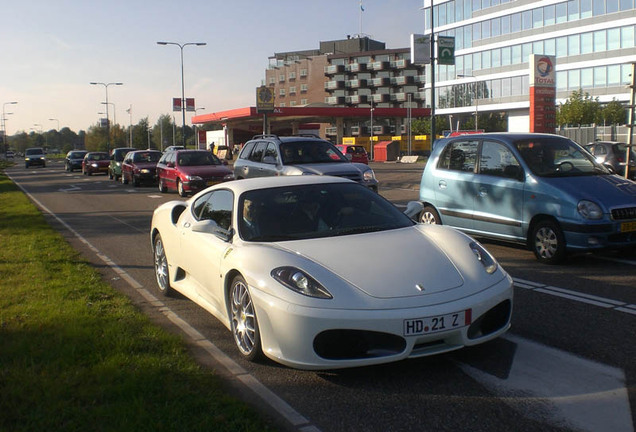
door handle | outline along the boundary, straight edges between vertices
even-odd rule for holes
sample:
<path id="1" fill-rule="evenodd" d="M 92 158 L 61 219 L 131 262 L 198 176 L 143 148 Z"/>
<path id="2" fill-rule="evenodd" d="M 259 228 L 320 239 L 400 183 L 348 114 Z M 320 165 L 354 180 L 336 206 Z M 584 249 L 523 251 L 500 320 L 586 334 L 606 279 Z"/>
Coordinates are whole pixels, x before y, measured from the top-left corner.
<path id="1" fill-rule="evenodd" d="M 447 184 L 445 180 L 440 180 L 438 184 L 439 188 L 441 189 L 445 189 L 447 188 Z"/>
<path id="2" fill-rule="evenodd" d="M 479 195 L 480 197 L 484 197 L 488 195 L 488 192 L 486 188 L 482 187 L 480 188 L 479 189 Z"/>

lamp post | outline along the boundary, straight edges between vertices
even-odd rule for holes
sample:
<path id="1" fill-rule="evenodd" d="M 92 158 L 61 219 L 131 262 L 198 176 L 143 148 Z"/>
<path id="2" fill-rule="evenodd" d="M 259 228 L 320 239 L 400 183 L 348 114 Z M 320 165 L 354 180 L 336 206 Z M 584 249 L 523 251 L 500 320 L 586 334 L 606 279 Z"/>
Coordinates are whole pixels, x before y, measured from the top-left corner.
<path id="1" fill-rule="evenodd" d="M 196 125 L 194 125 L 195 137 L 196 149 L 199 149 L 200 145 L 199 138 L 199 136 Z M 196 108 L 195 110 L 195 114 L 196 116 L 196 112 L 200 110 L 205 110 L 204 106 L 200 108 Z"/>
<path id="2" fill-rule="evenodd" d="M 459 74 L 458 73 L 457 78 L 472 78 L 474 79 L 473 86 L 473 92 L 472 90 L 474 100 L 475 102 L 475 131 L 479 130 L 478 129 L 478 84 L 476 76 L 464 74 Z"/>
<path id="3" fill-rule="evenodd" d="M 374 112 L 373 101 L 371 101 L 370 116 L 370 152 L 372 162 L 374 159 L 374 150 L 373 139 L 374 135 L 373 124 L 373 114 Z"/>
<path id="4" fill-rule="evenodd" d="M 107 105 L 106 109 L 108 113 L 108 105 L 112 105 L 113 107 L 113 124 L 117 125 L 116 116 L 116 106 L 114 103 L 110 102 L 101 102 L 101 104 Z"/>
<path id="5" fill-rule="evenodd" d="M 50 121 L 56 121 L 57 123 L 57 129 L 55 130 L 59 131 L 59 120 L 54 118 L 47 119 Z"/>
<path id="6" fill-rule="evenodd" d="M 91 85 L 100 85 L 104 86 L 105 90 L 106 102 L 105 101 L 106 107 L 106 115 L 107 123 L 106 127 L 107 137 L 107 152 L 110 152 L 110 124 L 108 112 L 108 87 L 111 85 L 115 85 L 120 86 L 124 84 L 120 82 L 102 83 L 104 82 L 90 82 Z"/>
<path id="7" fill-rule="evenodd" d="M 6 115 L 5 106 L 8 105 L 13 105 L 18 103 L 17 101 L 13 101 L 11 102 L 7 102 L 3 103 L 2 125 L 2 137 L 3 149 L 6 154 L 7 149 L 6 140 Z"/>
<path id="8" fill-rule="evenodd" d="M 180 48 L 181 60 L 181 87 L 182 91 L 181 98 L 182 124 L 183 147 L 186 147 L 185 128 L 185 106 L 184 73 L 183 50 L 185 46 L 191 45 L 200 46 L 204 46 L 208 44 L 204 42 L 199 42 L 180 44 L 181 43 L 172 42 L 158 41 L 157 44 L 160 45 L 175 45 Z"/>

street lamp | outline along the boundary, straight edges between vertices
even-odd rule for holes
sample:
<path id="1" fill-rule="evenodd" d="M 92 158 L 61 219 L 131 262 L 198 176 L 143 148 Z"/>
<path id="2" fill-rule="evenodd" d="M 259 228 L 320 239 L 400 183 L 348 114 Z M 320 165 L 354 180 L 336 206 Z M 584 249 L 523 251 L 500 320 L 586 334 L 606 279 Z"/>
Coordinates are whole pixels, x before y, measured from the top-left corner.
<path id="1" fill-rule="evenodd" d="M 199 149 L 200 145 L 199 135 L 197 129 L 196 125 L 194 125 L 195 137 L 196 148 Z M 195 110 L 195 114 L 196 116 L 196 112 L 200 110 L 205 110 L 204 106 L 200 108 L 196 108 Z"/>
<path id="2" fill-rule="evenodd" d="M 183 51 L 184 47 L 189 45 L 202 46 L 208 45 L 204 42 L 187 43 L 183 44 L 172 42 L 158 41 L 157 44 L 160 45 L 175 45 L 180 48 L 181 58 L 181 83 L 182 91 L 181 100 L 182 120 L 182 124 L 183 146 L 186 147 L 185 128 L 185 101 L 184 78 L 184 72 Z"/>
<path id="3" fill-rule="evenodd" d="M 3 103 L 2 125 L 2 138 L 3 148 L 5 152 L 7 151 L 6 138 L 6 118 L 5 106 L 8 105 L 16 104 L 19 102 L 15 101 L 11 101 L 13 102 L 7 102 Z"/>
<path id="4" fill-rule="evenodd" d="M 50 121 L 56 121 L 57 123 L 57 129 L 55 130 L 59 131 L 59 120 L 54 118 L 47 119 Z"/>
<path id="5" fill-rule="evenodd" d="M 102 83 L 104 82 L 91 82 L 88 84 L 93 85 L 100 85 L 104 86 L 105 90 L 106 100 L 106 115 L 107 123 L 106 127 L 107 137 L 107 152 L 110 152 L 110 124 L 108 112 L 108 86 L 113 85 L 115 85 L 120 86 L 124 84 L 120 82 Z"/>
<path id="6" fill-rule="evenodd" d="M 464 74 L 459 74 L 458 73 L 457 78 L 472 78 L 474 79 L 473 86 L 473 92 L 472 90 L 474 100 L 475 102 L 475 131 L 479 130 L 478 129 L 478 82 L 476 77 L 472 75 Z"/>

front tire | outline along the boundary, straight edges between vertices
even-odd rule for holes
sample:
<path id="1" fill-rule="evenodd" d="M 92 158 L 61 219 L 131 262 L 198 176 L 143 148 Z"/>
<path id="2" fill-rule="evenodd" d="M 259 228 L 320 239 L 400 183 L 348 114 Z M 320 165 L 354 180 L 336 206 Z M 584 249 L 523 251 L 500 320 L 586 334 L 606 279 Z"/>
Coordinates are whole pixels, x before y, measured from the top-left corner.
<path id="1" fill-rule="evenodd" d="M 172 295 L 173 291 L 170 284 L 169 268 L 164 246 L 160 235 L 158 234 L 154 241 L 154 262 L 155 274 L 158 287 L 163 296 L 168 297 Z"/>
<path id="2" fill-rule="evenodd" d="M 248 361 L 254 361 L 262 358 L 262 348 L 260 338 L 260 333 L 254 307 L 247 284 L 242 276 L 236 276 L 233 280 L 230 289 L 231 323 L 231 328 L 234 339 L 241 355 Z"/>
<path id="3" fill-rule="evenodd" d="M 545 264 L 558 264 L 564 260 L 566 253 L 566 249 L 565 238 L 561 228 L 557 223 L 551 220 L 544 220 L 536 223 L 532 230 L 531 236 L 529 239 L 529 243 L 538 261 Z"/>
<path id="4" fill-rule="evenodd" d="M 181 197 L 187 197 L 187 192 L 186 192 L 182 181 L 178 180 L 177 181 L 177 188 L 178 192 Z"/>
<path id="5" fill-rule="evenodd" d="M 160 192 L 161 193 L 165 193 L 167 192 L 167 188 L 164 183 L 162 179 L 159 179 L 158 182 L 158 188 Z"/>
<path id="6" fill-rule="evenodd" d="M 423 209 L 420 215 L 419 221 L 424 224 L 434 224 L 441 225 L 442 223 L 439 214 L 435 208 L 427 204 Z"/>

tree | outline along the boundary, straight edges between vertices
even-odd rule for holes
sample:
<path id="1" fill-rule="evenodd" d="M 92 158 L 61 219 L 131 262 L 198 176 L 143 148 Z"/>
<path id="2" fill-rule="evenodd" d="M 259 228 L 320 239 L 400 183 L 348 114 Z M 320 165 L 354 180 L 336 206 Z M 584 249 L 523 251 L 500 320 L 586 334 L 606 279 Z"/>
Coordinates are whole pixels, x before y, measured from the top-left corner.
<path id="1" fill-rule="evenodd" d="M 557 113 L 557 123 L 561 126 L 569 125 L 574 126 L 589 125 L 596 122 L 600 108 L 600 103 L 597 98 L 592 98 L 589 93 L 585 93 L 580 89 L 577 91 L 573 91 L 570 97 L 565 103 L 560 104 Z"/>
<path id="2" fill-rule="evenodd" d="M 625 107 L 620 102 L 614 99 L 606 105 L 600 110 L 599 117 L 597 123 L 606 125 L 625 124 L 627 121 L 627 111 Z"/>

